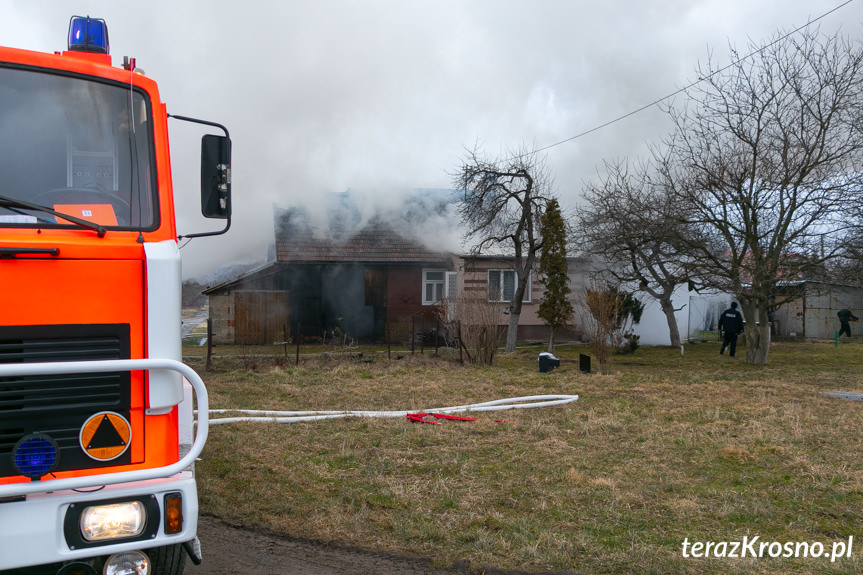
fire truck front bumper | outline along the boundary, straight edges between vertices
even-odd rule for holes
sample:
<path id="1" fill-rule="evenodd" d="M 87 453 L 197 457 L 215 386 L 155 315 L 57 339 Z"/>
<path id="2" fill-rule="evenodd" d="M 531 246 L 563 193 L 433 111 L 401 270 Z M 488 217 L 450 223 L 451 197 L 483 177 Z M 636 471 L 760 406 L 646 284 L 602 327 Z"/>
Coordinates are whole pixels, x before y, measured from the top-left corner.
<path id="1" fill-rule="evenodd" d="M 189 470 L 172 477 L 106 486 L 85 494 L 79 489 L 32 495 L 0 501 L 0 570 L 79 560 L 122 552 L 176 544 L 194 539 L 197 528 L 198 505 L 195 478 Z"/>

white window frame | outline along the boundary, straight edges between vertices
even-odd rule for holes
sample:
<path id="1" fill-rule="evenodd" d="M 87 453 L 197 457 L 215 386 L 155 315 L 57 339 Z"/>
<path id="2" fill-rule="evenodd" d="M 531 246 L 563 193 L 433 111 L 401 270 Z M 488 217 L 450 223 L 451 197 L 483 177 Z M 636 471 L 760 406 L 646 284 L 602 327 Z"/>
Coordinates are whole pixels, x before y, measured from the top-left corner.
<path id="1" fill-rule="evenodd" d="M 422 292 L 421 296 L 422 300 L 422 305 L 437 305 L 446 295 L 446 286 L 447 270 L 436 268 L 424 268 L 422 271 Z M 433 301 L 426 298 L 428 285 L 435 285 L 435 294 L 441 296 L 436 300 Z M 441 280 L 428 280 L 428 274 L 430 273 L 437 273 L 441 274 Z"/>
<path id="2" fill-rule="evenodd" d="M 506 274 L 513 274 L 513 297 L 517 288 L 518 276 L 515 270 L 509 269 L 487 269 L 488 293 L 488 302 L 511 303 L 512 299 L 505 299 L 504 290 L 505 283 L 504 278 Z M 493 272 L 499 273 L 497 291 L 498 289 L 499 299 L 492 299 L 492 283 L 491 276 Z M 532 294 L 531 286 L 532 280 L 529 271 L 528 279 L 522 303 L 530 303 Z"/>

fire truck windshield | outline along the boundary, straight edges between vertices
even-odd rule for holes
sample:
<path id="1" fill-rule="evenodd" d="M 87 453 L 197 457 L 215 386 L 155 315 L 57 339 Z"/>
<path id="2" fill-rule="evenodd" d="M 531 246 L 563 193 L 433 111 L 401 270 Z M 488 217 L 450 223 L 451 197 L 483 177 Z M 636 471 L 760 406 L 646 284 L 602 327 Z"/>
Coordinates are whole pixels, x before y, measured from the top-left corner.
<path id="1" fill-rule="evenodd" d="M 36 204 L 110 229 L 147 230 L 156 228 L 156 201 L 150 103 L 144 92 L 121 85 L 41 71 L 0 67 L 0 175 L 0 196 L 27 204 Z M 0 204 L 0 227 L 80 227 L 71 221 L 8 201 Z"/>

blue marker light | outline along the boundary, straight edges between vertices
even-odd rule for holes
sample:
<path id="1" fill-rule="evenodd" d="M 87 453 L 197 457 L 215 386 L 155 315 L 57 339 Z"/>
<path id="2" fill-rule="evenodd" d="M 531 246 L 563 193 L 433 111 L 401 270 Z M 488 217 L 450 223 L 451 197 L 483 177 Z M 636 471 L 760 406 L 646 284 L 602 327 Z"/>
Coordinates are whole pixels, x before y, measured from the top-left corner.
<path id="1" fill-rule="evenodd" d="M 35 433 L 24 437 L 16 444 L 13 450 L 13 463 L 20 473 L 36 481 L 51 471 L 56 467 L 59 457 L 59 448 L 56 442 L 46 435 Z"/>
<path id="2" fill-rule="evenodd" d="M 68 51 L 76 51 L 109 54 L 109 45 L 107 25 L 103 19 L 77 16 L 73 16 L 70 20 L 68 42 Z"/>

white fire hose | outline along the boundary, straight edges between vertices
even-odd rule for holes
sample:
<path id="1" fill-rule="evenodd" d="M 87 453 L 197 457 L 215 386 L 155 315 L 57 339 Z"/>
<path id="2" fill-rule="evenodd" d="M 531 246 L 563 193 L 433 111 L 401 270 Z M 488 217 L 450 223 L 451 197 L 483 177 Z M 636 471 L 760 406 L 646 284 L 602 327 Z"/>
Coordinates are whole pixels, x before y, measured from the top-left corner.
<path id="1" fill-rule="evenodd" d="M 431 409 L 403 411 L 280 411 L 229 409 L 217 409 L 209 410 L 209 415 L 215 415 L 239 413 L 244 415 L 239 417 L 211 418 L 209 422 L 210 426 L 238 422 L 256 422 L 289 423 L 351 417 L 390 418 L 406 417 L 410 413 L 442 413 L 497 411 L 555 406 L 569 403 L 578 400 L 578 395 L 534 395 L 488 401 L 480 403 Z"/>

